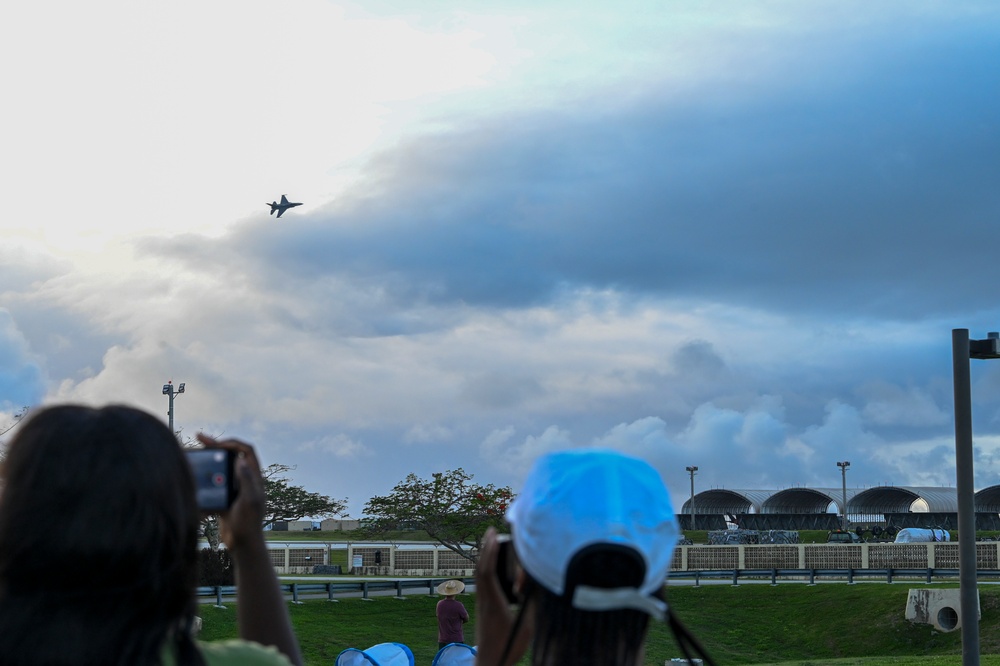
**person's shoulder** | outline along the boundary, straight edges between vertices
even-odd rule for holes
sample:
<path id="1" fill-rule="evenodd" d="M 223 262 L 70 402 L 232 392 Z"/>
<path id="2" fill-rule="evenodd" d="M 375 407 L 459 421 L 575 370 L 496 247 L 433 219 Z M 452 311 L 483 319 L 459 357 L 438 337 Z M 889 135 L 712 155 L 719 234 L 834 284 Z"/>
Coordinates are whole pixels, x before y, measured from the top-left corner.
<path id="1" fill-rule="evenodd" d="M 266 646 L 253 642 L 237 639 L 222 641 L 201 643 L 197 644 L 204 658 L 206 666 L 235 666 L 239 665 L 254 666 L 290 666 L 290 661 L 274 647 Z"/>

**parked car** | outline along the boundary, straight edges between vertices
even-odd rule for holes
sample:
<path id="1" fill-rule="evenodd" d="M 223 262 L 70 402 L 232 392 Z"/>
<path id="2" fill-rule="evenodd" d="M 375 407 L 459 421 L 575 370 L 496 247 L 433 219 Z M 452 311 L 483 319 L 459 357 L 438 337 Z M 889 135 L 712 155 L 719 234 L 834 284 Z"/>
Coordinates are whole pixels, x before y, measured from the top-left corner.
<path id="1" fill-rule="evenodd" d="M 827 543 L 842 543 L 846 544 L 861 543 L 862 541 L 861 537 L 854 532 L 841 530 L 829 531 Z"/>

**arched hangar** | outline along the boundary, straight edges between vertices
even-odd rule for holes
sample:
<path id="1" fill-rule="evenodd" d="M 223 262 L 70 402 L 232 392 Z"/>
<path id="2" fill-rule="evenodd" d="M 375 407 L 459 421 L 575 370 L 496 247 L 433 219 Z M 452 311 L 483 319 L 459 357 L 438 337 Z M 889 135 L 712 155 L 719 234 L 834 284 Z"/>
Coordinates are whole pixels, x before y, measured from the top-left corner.
<path id="1" fill-rule="evenodd" d="M 838 515 L 843 515 L 844 488 L 793 487 L 780 490 L 754 489 L 709 489 L 696 494 L 693 499 L 696 526 L 701 529 L 724 529 L 729 520 L 736 518 L 741 527 L 756 529 L 834 529 L 842 522 Z M 899 527 L 923 527 L 934 526 L 952 529 L 957 526 L 957 490 L 953 487 L 899 486 L 886 485 L 867 488 L 846 488 L 848 521 L 853 524 L 890 524 Z M 977 530 L 1000 530 L 1000 484 L 979 490 L 975 497 Z M 692 500 L 688 499 L 682 506 L 679 518 L 685 527 L 690 522 Z"/>

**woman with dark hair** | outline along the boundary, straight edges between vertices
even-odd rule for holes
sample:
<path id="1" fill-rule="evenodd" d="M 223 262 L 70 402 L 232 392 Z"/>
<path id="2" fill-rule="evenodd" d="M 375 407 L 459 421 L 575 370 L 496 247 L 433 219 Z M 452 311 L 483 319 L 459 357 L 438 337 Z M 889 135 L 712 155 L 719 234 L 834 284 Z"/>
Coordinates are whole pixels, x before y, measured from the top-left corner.
<path id="1" fill-rule="evenodd" d="M 220 532 L 236 565 L 240 634 L 244 640 L 200 645 L 193 638 L 199 519 L 191 471 L 176 438 L 163 423 L 143 411 L 119 405 L 100 408 L 67 405 L 41 409 L 24 424 L 10 444 L 2 469 L 3 488 L 0 497 L 0 663 L 7 665 L 150 665 L 301 664 L 299 650 L 261 530 L 264 507 L 263 481 L 253 448 L 243 442 L 198 436 L 206 447 L 235 450 L 238 493 L 231 508 L 220 515 Z"/>
<path id="2" fill-rule="evenodd" d="M 667 491 L 658 473 L 643 461 L 608 450 L 584 449 L 550 454 L 539 458 L 506 515 L 511 527 L 511 541 L 502 543 L 493 529 L 487 532 L 476 573 L 477 599 L 477 666 L 508 666 L 517 662 L 530 646 L 532 666 L 637 666 L 642 663 L 644 643 L 650 619 L 667 620 L 685 657 L 690 661 L 692 650 L 712 664 L 697 641 L 680 625 L 663 598 L 663 588 L 679 533 Z M 500 579 L 512 574 L 521 612 L 512 615 Z M 516 558 L 516 567 L 498 575 L 499 562 Z M 499 556 L 502 548 L 511 546 L 514 552 Z"/>

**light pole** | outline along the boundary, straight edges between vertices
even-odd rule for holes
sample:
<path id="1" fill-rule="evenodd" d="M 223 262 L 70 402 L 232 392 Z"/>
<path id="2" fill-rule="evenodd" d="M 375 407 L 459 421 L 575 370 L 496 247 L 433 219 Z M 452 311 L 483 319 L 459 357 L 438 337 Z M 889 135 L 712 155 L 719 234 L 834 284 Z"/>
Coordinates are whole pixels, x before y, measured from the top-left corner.
<path id="1" fill-rule="evenodd" d="M 690 484 L 691 488 L 690 507 L 691 527 L 692 531 L 696 529 L 695 520 L 695 511 L 694 488 L 694 478 L 695 474 L 698 470 L 698 466 L 687 466 L 686 469 L 690 475 Z"/>
<path id="2" fill-rule="evenodd" d="M 969 329 L 953 329 L 953 369 L 956 453 L 956 482 L 958 519 L 960 598 L 963 666 L 980 666 L 979 651 L 980 647 L 978 613 L 978 598 L 976 562 L 974 474 L 973 455 L 970 359 L 1000 359 L 1000 333 L 990 331 L 986 340 L 969 340 Z"/>
<path id="3" fill-rule="evenodd" d="M 168 383 L 163 385 L 162 392 L 163 394 L 168 396 L 169 403 L 168 414 L 168 426 L 172 434 L 176 434 L 174 430 L 174 401 L 175 395 L 180 394 L 185 392 L 185 383 L 180 383 L 175 390 L 171 379 Z"/>
<path id="4" fill-rule="evenodd" d="M 850 465 L 849 461 L 836 462 L 836 464 L 841 469 L 842 477 L 842 491 L 843 511 L 842 528 L 845 533 L 848 529 L 847 522 L 847 507 L 846 484 L 846 472 Z"/>

